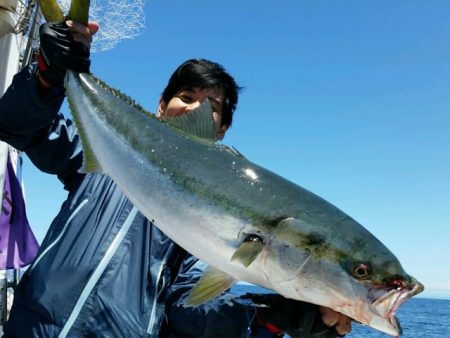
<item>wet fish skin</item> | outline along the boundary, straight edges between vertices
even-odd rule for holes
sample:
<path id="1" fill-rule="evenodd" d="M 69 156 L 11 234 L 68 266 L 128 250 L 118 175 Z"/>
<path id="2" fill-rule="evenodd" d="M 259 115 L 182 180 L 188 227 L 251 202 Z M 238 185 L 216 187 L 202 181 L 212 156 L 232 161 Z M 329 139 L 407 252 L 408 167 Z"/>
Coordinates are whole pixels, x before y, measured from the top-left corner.
<path id="1" fill-rule="evenodd" d="M 423 285 L 407 274 L 395 256 L 377 239 L 361 225 L 336 207 L 309 191 L 253 163 L 222 145 L 203 140 L 162 123 L 127 97 L 88 75 L 69 72 L 66 87 L 71 109 L 83 142 L 85 160 L 84 167 L 87 172 L 99 171 L 109 175 L 138 209 L 178 244 L 214 268 L 204 276 L 193 293 L 192 303 L 202 302 L 224 290 L 238 279 L 272 289 L 286 297 L 322 305 L 343 313 L 378 330 L 393 335 L 401 334 L 401 330 L 394 316 L 395 310 L 407 299 L 423 290 Z"/>

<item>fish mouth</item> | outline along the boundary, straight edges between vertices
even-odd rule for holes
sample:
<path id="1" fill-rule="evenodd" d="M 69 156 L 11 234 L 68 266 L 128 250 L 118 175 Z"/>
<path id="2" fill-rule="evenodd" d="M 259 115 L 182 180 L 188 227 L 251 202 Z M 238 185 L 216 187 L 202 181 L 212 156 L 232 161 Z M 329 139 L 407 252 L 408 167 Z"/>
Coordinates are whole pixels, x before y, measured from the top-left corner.
<path id="1" fill-rule="evenodd" d="M 402 333 L 402 329 L 398 320 L 395 314 L 399 307 L 410 298 L 424 290 L 424 285 L 415 280 L 407 283 L 402 280 L 396 280 L 386 286 L 386 284 L 373 287 L 371 290 L 372 308 L 377 315 L 386 319 L 388 322 L 389 329 L 394 332 L 396 336 L 401 335 Z"/>

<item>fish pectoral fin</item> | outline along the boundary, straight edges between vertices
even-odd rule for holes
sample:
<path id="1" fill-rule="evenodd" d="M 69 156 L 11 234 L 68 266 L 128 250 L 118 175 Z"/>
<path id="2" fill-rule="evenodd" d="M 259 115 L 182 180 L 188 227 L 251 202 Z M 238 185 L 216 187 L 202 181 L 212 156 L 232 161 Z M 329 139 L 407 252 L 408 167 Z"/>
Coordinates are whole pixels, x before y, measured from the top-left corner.
<path id="1" fill-rule="evenodd" d="M 195 136 L 205 140 L 214 141 L 216 140 L 216 129 L 213 120 L 213 113 L 211 104 L 207 98 L 199 107 L 188 113 L 175 116 L 162 116 L 160 119 L 174 127 L 187 133 Z"/>
<path id="2" fill-rule="evenodd" d="M 246 267 L 248 267 L 264 249 L 265 245 L 261 237 L 254 235 L 249 235 L 241 244 L 238 248 L 233 255 L 231 259 L 233 261 L 237 261 L 241 263 Z"/>
<path id="3" fill-rule="evenodd" d="M 237 282 L 234 278 L 223 272 L 217 269 L 210 267 L 208 267 L 203 274 L 199 281 L 195 284 L 187 298 L 184 301 L 184 307 L 191 307 L 199 305 L 205 302 L 214 298 L 231 287 L 231 286 Z"/>

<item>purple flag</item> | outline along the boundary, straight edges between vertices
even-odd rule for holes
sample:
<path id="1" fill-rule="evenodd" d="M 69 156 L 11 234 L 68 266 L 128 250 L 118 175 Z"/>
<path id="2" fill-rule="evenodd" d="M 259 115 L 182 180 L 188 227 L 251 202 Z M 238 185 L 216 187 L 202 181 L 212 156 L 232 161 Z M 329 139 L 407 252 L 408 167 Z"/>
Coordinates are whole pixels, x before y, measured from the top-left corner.
<path id="1" fill-rule="evenodd" d="M 39 245 L 29 225 L 26 214 L 25 206 L 23 198 L 21 186 L 14 172 L 11 161 L 8 154 L 7 168 L 5 174 L 5 181 L 2 205 L 0 216 L 0 269 L 16 269 L 30 264 L 33 260 L 39 248 Z"/>

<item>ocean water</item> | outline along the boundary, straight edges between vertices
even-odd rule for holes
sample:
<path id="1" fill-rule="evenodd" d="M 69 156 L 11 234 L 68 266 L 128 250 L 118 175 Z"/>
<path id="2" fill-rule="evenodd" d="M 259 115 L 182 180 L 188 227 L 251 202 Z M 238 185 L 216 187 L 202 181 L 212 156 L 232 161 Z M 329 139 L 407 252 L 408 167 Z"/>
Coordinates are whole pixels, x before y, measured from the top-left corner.
<path id="1" fill-rule="evenodd" d="M 416 297 L 409 300 L 398 309 L 396 315 L 404 332 L 399 338 L 450 338 L 450 300 L 438 299 L 434 299 L 418 298 Z M 358 323 L 352 322 L 352 330 L 350 334 L 346 335 L 346 338 L 388 338 L 392 336 L 380 332 L 374 329 Z M 238 284 L 232 288 L 232 291 L 238 294 L 253 293 L 272 293 L 272 291 L 253 285 L 242 285 Z"/>
<path id="2" fill-rule="evenodd" d="M 416 298 L 412 298 L 402 305 L 397 312 L 397 317 L 403 329 L 403 333 L 400 338 L 450 338 L 450 300 Z M 352 332 L 345 337 L 352 338 L 366 337 L 373 338 L 387 338 L 392 336 L 384 334 L 360 324 L 353 323 Z"/>

